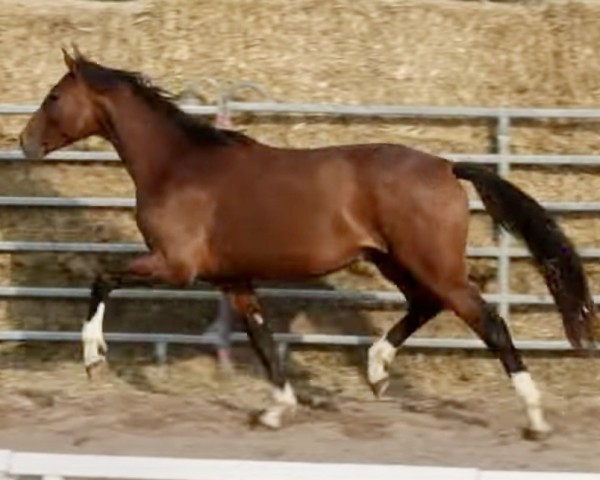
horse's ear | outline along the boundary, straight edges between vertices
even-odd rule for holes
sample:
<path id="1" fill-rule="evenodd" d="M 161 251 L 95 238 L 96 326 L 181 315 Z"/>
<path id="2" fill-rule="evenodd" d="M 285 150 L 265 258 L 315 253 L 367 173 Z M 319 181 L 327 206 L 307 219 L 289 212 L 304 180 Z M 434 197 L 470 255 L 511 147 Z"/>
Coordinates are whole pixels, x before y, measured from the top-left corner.
<path id="1" fill-rule="evenodd" d="M 65 64 L 71 73 L 75 73 L 77 68 L 77 64 L 74 58 L 67 52 L 65 48 L 61 48 L 62 51 Z"/>
<path id="2" fill-rule="evenodd" d="M 77 44 L 74 42 L 71 43 L 72 49 L 75 55 L 75 59 L 82 59 L 83 57 L 83 56 L 79 49 Z"/>

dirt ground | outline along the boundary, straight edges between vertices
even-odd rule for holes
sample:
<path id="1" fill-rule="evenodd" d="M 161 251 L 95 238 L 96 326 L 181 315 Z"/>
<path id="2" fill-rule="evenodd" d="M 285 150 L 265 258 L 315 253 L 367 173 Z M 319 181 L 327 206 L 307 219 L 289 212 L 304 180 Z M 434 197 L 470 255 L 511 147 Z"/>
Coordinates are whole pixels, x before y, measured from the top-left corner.
<path id="1" fill-rule="evenodd" d="M 280 431 L 274 432 L 250 425 L 251 414 L 264 405 L 268 390 L 257 369 L 239 363 L 236 373 L 228 377 L 219 376 L 209 355 L 199 355 L 164 366 L 146 366 L 139 377 L 132 376 L 132 365 L 116 364 L 104 369 L 92 382 L 87 380 L 79 364 L 67 362 L 38 364 L 38 368 L 19 369 L 18 362 L 1 372 L 3 391 L 0 400 L 0 448 L 28 451 L 211 458 L 262 459 L 297 461 L 321 461 L 463 466 L 499 469 L 574 471 L 600 471 L 600 459 L 597 454 L 600 431 L 593 426 L 600 412 L 600 400 L 593 396 L 565 399 L 553 394 L 553 385 L 545 386 L 548 418 L 555 427 L 555 434 L 544 442 L 529 442 L 520 437 L 525 417 L 510 388 L 499 373 L 500 389 L 473 382 L 473 389 L 463 394 L 424 394 L 408 387 L 398 375 L 392 382 L 389 399 L 374 401 L 357 368 L 341 367 L 326 372 L 317 362 L 306 366 L 310 379 L 297 377 L 295 383 L 300 393 L 322 400 L 320 408 L 302 406 L 293 422 Z"/>
<path id="2" fill-rule="evenodd" d="M 185 457 L 374 463 L 393 463 L 419 465 L 474 466 L 492 469 L 598 471 L 600 464 L 597 454 L 598 431 L 581 431 L 593 412 L 583 410 L 575 413 L 574 419 L 561 417 L 558 424 L 563 430 L 552 439 L 540 444 L 527 442 L 519 438 L 514 426 L 520 419 L 515 409 L 505 405 L 501 412 L 495 412 L 491 425 L 481 425 L 497 406 L 491 399 L 473 407 L 464 405 L 442 406 L 425 413 L 413 412 L 398 399 L 385 403 L 363 402 L 344 400 L 339 404 L 342 411 L 333 413 L 302 411 L 294 425 L 276 433 L 244 427 L 246 413 L 208 396 L 132 395 L 110 394 L 85 402 L 59 398 L 53 407 L 22 405 L 2 406 L 7 419 L 0 429 L 1 447 L 28 451 Z M 466 415 L 467 419 L 438 417 L 455 409 Z"/>

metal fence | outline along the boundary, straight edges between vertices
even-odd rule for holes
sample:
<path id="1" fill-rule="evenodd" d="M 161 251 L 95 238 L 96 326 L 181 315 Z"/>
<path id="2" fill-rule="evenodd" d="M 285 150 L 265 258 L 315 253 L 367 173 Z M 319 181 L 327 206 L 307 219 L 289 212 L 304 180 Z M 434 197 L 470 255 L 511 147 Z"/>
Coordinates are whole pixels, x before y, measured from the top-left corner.
<path id="1" fill-rule="evenodd" d="M 194 115 L 216 115 L 224 113 L 247 112 L 258 115 L 307 117 L 305 116 L 439 118 L 488 119 L 495 128 L 496 153 L 482 154 L 441 154 L 452 160 L 464 160 L 495 165 L 500 175 L 507 175 L 512 165 L 543 165 L 600 166 L 600 155 L 516 155 L 510 153 L 510 134 L 511 122 L 516 119 L 547 119 L 600 120 L 600 109 L 534 109 L 512 108 L 422 107 L 379 105 L 344 105 L 262 102 L 225 102 L 218 105 L 182 105 L 183 109 Z M 530 256 L 525 249 L 512 246 L 509 235 L 502 231 L 496 247 L 468 248 L 468 256 L 473 257 L 498 259 L 498 294 L 485 295 L 487 300 L 497 304 L 501 315 L 508 320 L 511 305 L 549 305 L 553 302 L 549 295 L 512 295 L 509 288 L 510 262 L 512 258 L 525 258 Z M 399 305 L 405 300 L 401 294 L 390 292 L 361 292 L 284 289 L 259 289 L 259 294 L 265 298 L 344 302 L 364 306 Z M 146 251 L 143 245 L 131 243 L 84 243 L 0 241 L 0 252 L 98 252 L 125 253 Z M 131 198 L 98 198 L 20 197 L 0 196 L 0 206 L 19 207 L 88 208 L 134 208 L 135 200 Z M 146 342 L 155 344 L 158 357 L 164 359 L 168 343 L 210 343 L 215 340 L 210 336 L 143 334 L 114 334 L 108 338 L 114 341 Z M 216 298 L 218 292 L 206 288 L 198 290 L 123 290 L 114 292 L 115 297 L 145 299 L 173 299 L 190 298 L 205 300 Z M 88 293 L 87 289 L 67 288 L 15 287 L 0 287 L 0 297 L 61 298 L 86 298 Z M 364 345 L 372 342 L 372 338 L 348 335 L 279 335 L 278 339 L 283 351 L 290 344 Z M 115 162 L 119 160 L 114 152 L 83 151 L 60 151 L 52 154 L 44 161 L 65 162 Z M 77 334 L 66 332 L 0 332 L 0 340 L 20 340 L 69 341 L 78 339 Z M 485 348 L 479 340 L 433 339 L 412 339 L 406 345 L 421 348 Z M 543 206 L 553 212 L 562 213 L 600 212 L 600 202 L 542 202 Z M 540 350 L 569 350 L 567 342 L 527 340 L 516 344 L 521 348 Z M 38 106 L 30 105 L 0 104 L 0 115 L 25 115 L 33 113 Z M 0 154 L 0 162 L 24 161 L 19 150 L 2 150 Z M 600 248 L 581 249 L 583 258 L 600 259 Z M 483 210 L 482 202 L 474 201 L 469 204 L 472 211 Z M 600 303 L 600 296 L 594 296 L 596 303 Z M 245 341 L 245 336 L 239 336 L 236 340 Z"/>

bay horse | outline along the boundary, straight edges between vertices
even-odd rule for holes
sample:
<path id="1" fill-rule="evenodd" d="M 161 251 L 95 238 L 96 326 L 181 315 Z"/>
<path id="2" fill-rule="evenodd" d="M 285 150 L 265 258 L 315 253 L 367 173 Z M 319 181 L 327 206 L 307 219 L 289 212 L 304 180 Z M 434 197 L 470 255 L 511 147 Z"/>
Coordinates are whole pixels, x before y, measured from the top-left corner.
<path id="1" fill-rule="evenodd" d="M 595 309 L 580 257 L 571 241 L 536 200 L 487 168 L 464 162 L 457 163 L 399 144 L 358 144 L 309 149 L 275 148 L 241 133 L 214 127 L 183 112 L 166 91 L 154 85 L 141 73 L 107 67 L 88 59 L 75 48 L 72 54 L 62 49 L 67 73 L 51 88 L 20 134 L 20 147 L 28 159 L 39 159 L 78 140 L 97 135 L 114 145 L 136 189 L 136 222 L 150 252 L 135 259 L 121 272 L 103 272 L 93 281 L 88 315 L 82 330 L 84 364 L 88 372 L 104 359 L 103 316 L 110 291 L 123 286 L 160 282 L 183 288 L 198 280 L 208 281 L 226 294 L 245 322 L 246 331 L 273 388 L 273 399 L 258 419 L 267 427 L 276 428 L 297 408 L 297 397 L 275 354 L 273 337 L 254 290 L 255 281 L 307 279 L 340 270 L 358 259 L 367 259 L 405 294 L 408 312 L 368 349 L 367 379 L 375 395 L 380 398 L 389 384 L 389 367 L 398 349 L 409 336 L 444 309 L 452 311 L 465 322 L 500 360 L 529 418 L 525 431 L 531 439 L 544 437 L 552 431 L 544 417 L 541 396 L 513 342 L 505 321 L 484 301 L 478 289 L 468 283 L 466 250 L 469 216 L 468 196 L 459 180 L 472 182 L 492 218 L 526 243 L 561 314 L 567 338 L 576 350 L 594 348 Z"/>

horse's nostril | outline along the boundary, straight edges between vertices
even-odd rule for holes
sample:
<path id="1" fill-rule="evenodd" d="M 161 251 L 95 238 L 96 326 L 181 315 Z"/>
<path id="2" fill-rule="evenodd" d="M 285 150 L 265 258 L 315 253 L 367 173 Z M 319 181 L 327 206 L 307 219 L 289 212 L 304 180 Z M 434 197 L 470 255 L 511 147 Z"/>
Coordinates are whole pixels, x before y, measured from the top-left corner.
<path id="1" fill-rule="evenodd" d="M 19 145 L 21 150 L 26 158 L 32 159 L 36 158 L 40 158 L 41 154 L 40 147 L 34 142 L 28 141 L 26 136 L 21 134 L 18 138 L 19 140 Z"/>

